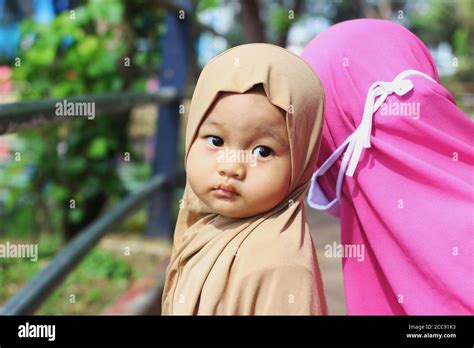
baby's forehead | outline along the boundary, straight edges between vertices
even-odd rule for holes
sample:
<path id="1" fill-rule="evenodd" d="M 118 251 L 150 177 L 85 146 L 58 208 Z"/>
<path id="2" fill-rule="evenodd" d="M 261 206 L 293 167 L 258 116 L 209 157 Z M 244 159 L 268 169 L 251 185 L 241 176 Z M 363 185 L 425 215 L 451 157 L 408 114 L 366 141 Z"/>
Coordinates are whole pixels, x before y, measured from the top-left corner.
<path id="1" fill-rule="evenodd" d="M 281 108 L 273 104 L 268 98 L 261 83 L 244 93 L 220 92 L 213 104 L 207 113 L 201 127 L 210 132 L 220 131 L 232 136 L 235 139 L 248 139 L 259 137 L 269 136 L 281 142 L 287 138 L 286 123 L 286 112 Z"/>
<path id="2" fill-rule="evenodd" d="M 286 114 L 284 110 L 270 102 L 267 98 L 265 94 L 226 94 L 217 99 L 213 105 L 206 114 L 202 124 L 211 125 L 227 125 L 231 126 L 240 124 L 244 124 L 249 127 L 255 127 L 262 124 L 276 127 L 285 124 Z"/>
<path id="3" fill-rule="evenodd" d="M 286 113 L 285 110 L 271 102 L 265 93 L 263 87 L 260 89 L 254 88 L 244 93 L 219 92 L 216 98 L 205 116 L 209 119 L 216 117 L 220 120 L 225 121 L 226 116 L 233 117 L 237 119 L 245 118 L 246 121 L 251 122 L 265 122 L 281 121 L 282 117 L 284 119 Z"/>

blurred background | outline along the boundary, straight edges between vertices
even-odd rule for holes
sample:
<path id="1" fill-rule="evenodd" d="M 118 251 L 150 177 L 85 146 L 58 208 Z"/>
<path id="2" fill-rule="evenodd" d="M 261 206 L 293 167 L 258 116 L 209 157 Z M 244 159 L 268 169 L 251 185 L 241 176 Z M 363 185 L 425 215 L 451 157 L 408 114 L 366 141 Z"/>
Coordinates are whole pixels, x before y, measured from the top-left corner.
<path id="1" fill-rule="evenodd" d="M 312 38 L 332 24 L 355 18 L 384 18 L 404 25 L 420 37 L 429 48 L 435 60 L 443 83 L 454 95 L 459 105 L 470 117 L 474 117 L 474 0 L 265 0 L 211 0 L 189 1 L 143 0 L 0 0 L 0 246 L 30 244 L 38 246 L 38 261 L 23 257 L 0 257 L 0 303 L 3 313 L 72 314 L 158 314 L 162 286 L 184 182 L 182 162 L 186 113 L 197 77 L 207 61 L 229 47 L 250 42 L 269 42 L 299 53 Z M 340 242 L 338 221 L 310 209 L 308 215 L 312 236 L 317 248 L 331 314 L 345 314 L 341 259 L 324 257 L 324 246 Z M 57 117 L 57 103 L 84 102 L 94 106 L 95 117 Z"/>

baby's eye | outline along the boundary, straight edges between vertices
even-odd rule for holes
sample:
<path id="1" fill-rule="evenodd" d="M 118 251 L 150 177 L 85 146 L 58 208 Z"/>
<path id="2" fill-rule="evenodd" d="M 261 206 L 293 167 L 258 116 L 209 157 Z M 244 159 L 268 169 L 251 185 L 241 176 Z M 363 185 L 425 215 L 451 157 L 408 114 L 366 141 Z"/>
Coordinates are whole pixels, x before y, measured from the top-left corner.
<path id="1" fill-rule="evenodd" d="M 270 148 L 266 146 L 257 146 L 253 151 L 252 153 L 256 155 L 264 158 L 270 156 L 272 153 L 273 155 L 273 150 Z"/>
<path id="2" fill-rule="evenodd" d="M 207 136 L 207 138 L 208 144 L 212 146 L 213 147 L 218 147 L 222 146 L 224 142 L 220 137 L 214 136 Z"/>

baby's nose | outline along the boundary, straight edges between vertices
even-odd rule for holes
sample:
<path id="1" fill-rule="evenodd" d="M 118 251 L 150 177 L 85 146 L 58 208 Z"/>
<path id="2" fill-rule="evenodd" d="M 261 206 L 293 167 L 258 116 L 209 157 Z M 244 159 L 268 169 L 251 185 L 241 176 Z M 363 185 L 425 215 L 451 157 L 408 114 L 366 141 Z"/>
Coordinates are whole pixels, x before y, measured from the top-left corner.
<path id="1" fill-rule="evenodd" d="M 233 162 L 228 162 L 226 163 L 219 163 L 218 166 L 218 171 L 220 176 L 225 176 L 230 177 L 241 180 L 244 179 L 246 172 L 245 167 L 245 163 Z"/>

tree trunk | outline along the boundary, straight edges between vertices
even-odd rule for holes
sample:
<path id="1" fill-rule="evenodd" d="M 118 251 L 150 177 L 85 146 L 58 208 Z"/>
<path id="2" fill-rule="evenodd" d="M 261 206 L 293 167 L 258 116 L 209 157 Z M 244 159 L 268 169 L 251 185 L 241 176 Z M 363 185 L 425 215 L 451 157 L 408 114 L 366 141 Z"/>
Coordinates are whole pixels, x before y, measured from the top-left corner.
<path id="1" fill-rule="evenodd" d="M 260 42 L 265 42 L 264 26 L 260 18 L 260 6 L 256 0 L 246 0 L 241 2 L 240 1 L 241 9 L 241 21 L 244 35 L 245 43 Z"/>

